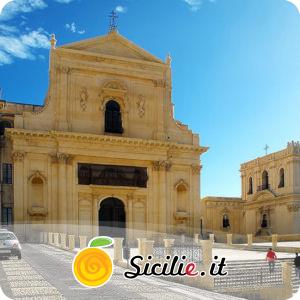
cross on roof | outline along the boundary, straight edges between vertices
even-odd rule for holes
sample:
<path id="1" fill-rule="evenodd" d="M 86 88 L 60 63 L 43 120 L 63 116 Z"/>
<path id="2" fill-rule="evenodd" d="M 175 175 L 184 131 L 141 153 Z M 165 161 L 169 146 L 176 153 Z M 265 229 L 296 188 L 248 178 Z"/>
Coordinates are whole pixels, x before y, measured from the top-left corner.
<path id="1" fill-rule="evenodd" d="M 268 154 L 268 150 L 270 147 L 266 144 L 264 148 L 264 149 L 266 153 L 266 156 Z"/>
<path id="2" fill-rule="evenodd" d="M 109 32 L 112 32 L 117 30 L 117 20 L 118 16 L 116 12 L 114 11 L 113 10 L 109 16 L 110 17 Z"/>

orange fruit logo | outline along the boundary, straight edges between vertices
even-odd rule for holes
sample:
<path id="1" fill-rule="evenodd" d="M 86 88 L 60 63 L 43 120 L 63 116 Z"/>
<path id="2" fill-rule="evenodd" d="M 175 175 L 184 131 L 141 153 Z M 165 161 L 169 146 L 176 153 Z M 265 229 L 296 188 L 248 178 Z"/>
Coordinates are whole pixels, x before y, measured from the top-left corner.
<path id="1" fill-rule="evenodd" d="M 88 247 L 78 252 L 73 261 L 72 269 L 75 279 L 82 285 L 86 287 L 92 288 L 96 288 L 102 286 L 107 283 L 110 279 L 113 273 L 113 265 L 112 260 L 108 254 L 102 248 L 107 247 L 113 244 L 113 240 L 109 237 L 97 237 L 92 239 L 89 243 Z"/>

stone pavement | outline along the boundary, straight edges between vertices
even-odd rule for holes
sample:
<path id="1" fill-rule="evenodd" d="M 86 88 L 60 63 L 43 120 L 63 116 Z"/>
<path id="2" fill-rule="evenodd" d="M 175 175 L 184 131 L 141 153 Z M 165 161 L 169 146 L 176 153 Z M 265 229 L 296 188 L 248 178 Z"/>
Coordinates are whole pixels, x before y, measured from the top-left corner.
<path id="1" fill-rule="evenodd" d="M 114 274 L 110 282 L 98 289 L 88 289 L 79 285 L 73 277 L 71 267 L 74 254 L 47 245 L 29 244 L 23 244 L 23 257 L 22 261 L 14 260 L 0 261 L 0 285 L 5 294 L 11 298 L 16 299 L 23 299 L 34 300 L 45 299 L 49 300 L 66 299 L 78 300 L 107 299 L 137 299 L 182 300 L 180 299 L 222 300 L 239 299 L 227 295 L 223 295 L 202 290 L 163 280 L 155 277 L 147 278 L 142 277 L 134 280 L 129 280 L 123 277 L 124 269 L 117 267 L 114 268 Z"/>

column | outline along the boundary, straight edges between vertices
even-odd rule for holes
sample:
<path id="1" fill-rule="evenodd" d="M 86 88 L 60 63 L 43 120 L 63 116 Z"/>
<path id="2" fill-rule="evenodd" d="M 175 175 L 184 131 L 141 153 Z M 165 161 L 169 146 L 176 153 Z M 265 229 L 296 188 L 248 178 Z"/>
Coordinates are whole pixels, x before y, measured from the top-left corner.
<path id="1" fill-rule="evenodd" d="M 83 249 L 87 247 L 87 237 L 85 236 L 79 236 L 79 239 L 80 249 Z"/>
<path id="2" fill-rule="evenodd" d="M 209 238 L 211 241 L 213 245 L 215 240 L 214 234 L 209 234 Z"/>
<path id="3" fill-rule="evenodd" d="M 155 88 L 154 92 L 156 105 L 157 109 L 156 114 L 155 113 L 156 120 L 155 124 L 157 125 L 156 130 L 156 134 L 155 138 L 159 140 L 165 140 L 164 123 L 164 110 L 165 112 L 164 106 L 165 100 L 164 102 L 165 96 L 165 92 L 164 94 L 166 83 L 164 80 L 153 80 L 153 83 Z"/>
<path id="4" fill-rule="evenodd" d="M 68 245 L 68 249 L 71 251 L 73 251 L 75 247 L 75 235 L 68 235 L 69 242 Z"/>
<path id="5" fill-rule="evenodd" d="M 195 233 L 194 236 L 194 243 L 197 244 L 198 244 L 199 240 L 199 234 Z"/>
<path id="6" fill-rule="evenodd" d="M 272 234 L 272 247 L 274 250 L 277 246 L 278 236 L 277 234 Z"/>
<path id="7" fill-rule="evenodd" d="M 247 239 L 248 247 L 252 247 L 253 241 L 253 235 L 251 234 L 247 234 Z"/>
<path id="8" fill-rule="evenodd" d="M 67 248 L 66 245 L 66 234 L 65 233 L 61 233 L 60 236 L 61 241 L 60 246 L 62 249 L 66 249 Z"/>
<path id="9" fill-rule="evenodd" d="M 92 223 L 93 229 L 92 233 L 93 237 L 98 236 L 99 234 L 99 221 L 98 217 L 99 212 L 98 205 L 98 197 L 97 195 L 93 195 L 92 202 L 92 210 L 93 208 L 92 215 L 93 220 Z M 77 220 L 76 223 L 77 225 Z M 75 228 L 74 231 L 75 233 Z M 75 223 L 75 220 L 74 221 Z"/>
<path id="10" fill-rule="evenodd" d="M 154 241 L 152 240 L 146 240 L 144 244 L 145 246 L 145 257 L 146 259 L 149 255 L 153 256 L 154 250 Z"/>
<path id="11" fill-rule="evenodd" d="M 227 234 L 227 245 L 231 246 L 232 244 L 232 234 Z"/>
<path id="12" fill-rule="evenodd" d="M 165 248 L 166 252 L 165 250 L 166 255 L 171 255 L 171 248 L 174 244 L 175 239 L 164 239 L 163 242 L 164 240 L 164 245 L 166 249 Z"/>
<path id="13" fill-rule="evenodd" d="M 59 223 L 58 212 L 59 209 L 58 206 L 58 159 L 56 154 L 50 156 L 51 164 L 51 186 L 49 186 L 50 190 L 50 192 L 48 197 L 49 201 L 51 199 L 48 204 L 51 212 L 50 218 L 52 218 L 48 221 L 50 221 L 51 230 L 54 232 L 58 232 L 59 230 L 59 226 L 58 221 Z"/>
<path id="14" fill-rule="evenodd" d="M 64 233 L 72 233 L 74 232 L 74 228 L 73 210 L 74 212 L 73 203 L 73 191 L 74 187 L 73 182 L 73 157 L 69 155 L 66 162 L 66 168 L 67 176 L 66 185 L 67 190 L 66 194 L 67 208 L 66 224 L 67 224 L 66 232 Z"/>
<path id="15" fill-rule="evenodd" d="M 47 244 L 48 240 L 48 233 L 47 232 L 43 232 L 44 238 L 43 236 L 43 240 L 44 244 Z"/>
<path id="16" fill-rule="evenodd" d="M 138 251 L 139 255 L 145 256 L 144 255 L 144 242 L 148 239 L 144 238 L 137 238 L 138 244 Z"/>
<path id="17" fill-rule="evenodd" d="M 200 178 L 202 166 L 200 165 L 192 165 L 191 168 L 191 181 L 190 198 L 192 201 L 192 208 L 191 206 L 192 211 L 190 211 L 191 219 L 191 221 L 190 226 L 194 227 L 192 228 L 191 229 L 191 233 L 199 232 L 200 230 L 200 182 Z"/>
<path id="18" fill-rule="evenodd" d="M 202 248 L 202 255 L 203 265 L 208 266 L 210 266 L 212 262 L 212 241 L 210 240 L 202 240 L 201 239 L 200 244 Z"/>
<path id="19" fill-rule="evenodd" d="M 282 271 L 283 283 L 284 295 L 284 299 L 289 299 L 292 297 L 293 293 L 292 280 L 291 276 L 292 272 L 291 265 L 288 264 L 290 263 L 284 262 L 282 264 Z"/>
<path id="20" fill-rule="evenodd" d="M 58 153 L 57 155 L 58 161 L 58 178 L 57 176 L 58 182 L 58 217 L 60 226 L 60 232 L 63 233 L 67 233 L 67 181 L 66 164 L 68 159 L 68 155 L 62 153 Z"/>
<path id="21" fill-rule="evenodd" d="M 113 259 L 114 263 L 116 263 L 122 261 L 123 261 L 123 238 L 114 238 L 114 261 Z"/>
<path id="22" fill-rule="evenodd" d="M 152 174 L 152 183 L 153 181 L 152 188 L 152 192 L 153 206 L 150 202 L 148 205 L 150 204 L 151 206 L 150 210 L 151 210 L 148 215 L 152 215 L 153 216 L 152 223 L 153 221 L 152 228 L 153 233 L 159 231 L 159 197 L 160 197 L 158 188 L 159 182 L 159 175 L 160 163 L 159 161 L 155 161 L 151 164 L 153 165 Z"/>
<path id="23" fill-rule="evenodd" d="M 180 238 L 181 244 L 185 244 L 185 235 L 183 234 L 181 234 Z"/>
<path id="24" fill-rule="evenodd" d="M 53 233 L 54 241 L 53 240 L 54 246 L 59 247 L 59 233 Z"/>
<path id="25" fill-rule="evenodd" d="M 48 244 L 52 245 L 53 243 L 53 234 L 54 233 L 50 232 L 48 234 Z"/>
<path id="26" fill-rule="evenodd" d="M 212 241 L 210 240 L 201 240 L 200 243 L 202 250 L 203 270 L 200 271 L 206 271 L 206 276 L 199 278 L 198 280 L 199 287 L 203 287 L 207 289 L 212 289 L 214 284 L 214 280 L 212 276 L 209 275 L 209 272 L 212 261 Z"/>
<path id="27" fill-rule="evenodd" d="M 133 215 L 133 196 L 132 194 L 128 194 L 127 197 L 127 208 L 126 215 L 128 219 L 127 220 L 127 225 L 126 223 L 127 231 L 127 235 L 130 243 L 133 241 L 134 237 L 134 232 Z"/>
<path id="28" fill-rule="evenodd" d="M 25 239 L 25 231 L 24 224 L 28 221 L 24 219 L 25 212 L 27 216 L 27 209 L 24 205 L 24 175 L 25 177 L 24 170 L 24 156 L 25 156 L 24 152 L 16 151 L 12 154 L 13 165 L 13 169 L 14 189 L 13 188 L 14 194 L 14 230 L 17 235 L 21 241 Z"/>
<path id="29" fill-rule="evenodd" d="M 166 233 L 166 218 L 167 214 L 166 207 L 166 172 L 169 171 L 170 166 L 169 166 L 167 161 L 165 161 L 162 167 L 159 172 L 159 220 L 159 232 L 162 233 Z"/>

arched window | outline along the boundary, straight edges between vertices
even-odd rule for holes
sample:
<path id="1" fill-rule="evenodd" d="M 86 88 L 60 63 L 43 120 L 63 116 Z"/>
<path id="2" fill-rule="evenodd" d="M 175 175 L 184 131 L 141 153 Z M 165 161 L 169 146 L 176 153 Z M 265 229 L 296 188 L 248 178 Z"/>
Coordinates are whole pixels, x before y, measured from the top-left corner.
<path id="1" fill-rule="evenodd" d="M 226 213 L 225 215 L 224 213 L 223 218 L 223 228 L 225 229 L 231 226 L 230 225 L 229 219 Z"/>
<path id="2" fill-rule="evenodd" d="M 249 177 L 248 190 L 248 195 L 254 194 L 253 193 L 253 181 L 252 177 Z"/>
<path id="3" fill-rule="evenodd" d="M 121 134 L 123 133 L 122 122 L 122 118 L 121 113 L 120 106 L 116 101 L 112 100 L 111 100 L 107 102 L 105 112 L 105 132 L 110 133 L 117 133 Z"/>
<path id="4" fill-rule="evenodd" d="M 269 189 L 269 181 L 268 172 L 266 171 L 265 170 L 262 174 L 262 190 L 264 190 Z"/>
<path id="5" fill-rule="evenodd" d="M 281 188 L 285 186 L 284 171 L 283 167 L 282 169 L 281 167 L 279 174 L 279 183 L 278 188 Z"/>
<path id="6" fill-rule="evenodd" d="M 3 136 L 5 132 L 5 128 L 11 128 L 12 126 L 10 122 L 8 121 L 1 121 L 0 124 L 0 136 Z"/>

